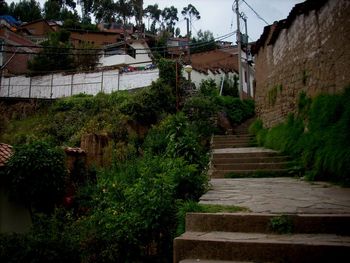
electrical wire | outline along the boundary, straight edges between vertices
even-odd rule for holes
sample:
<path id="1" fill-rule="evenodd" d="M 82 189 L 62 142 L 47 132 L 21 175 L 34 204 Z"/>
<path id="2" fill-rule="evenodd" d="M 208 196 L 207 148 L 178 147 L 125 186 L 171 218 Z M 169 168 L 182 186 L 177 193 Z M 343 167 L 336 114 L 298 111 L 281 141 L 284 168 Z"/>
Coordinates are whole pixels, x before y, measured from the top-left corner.
<path id="1" fill-rule="evenodd" d="M 258 18 L 264 22 L 265 22 L 266 26 L 267 25 L 271 24 L 269 23 L 263 18 L 254 10 L 252 6 L 251 6 L 244 0 L 242 0 L 255 14 Z"/>
<path id="2" fill-rule="evenodd" d="M 105 48 L 89 48 L 83 49 L 85 48 L 67 47 L 62 47 L 48 46 L 44 46 L 24 45 L 17 45 L 7 44 L 3 44 L 2 46 L 19 48 L 23 48 L 42 49 L 46 49 L 73 50 L 92 51 L 104 51 L 107 49 Z M 137 48 L 133 50 L 139 50 L 143 51 L 148 50 L 155 51 L 159 49 L 165 50 L 168 49 L 168 46 L 159 46 L 161 47 L 145 48 Z M 221 40 L 229 37 L 235 32 L 230 32 L 230 33 L 214 38 L 214 40 Z M 193 46 L 197 44 L 189 44 L 190 46 L 192 45 Z M 6 51 L 4 52 L 8 53 L 12 52 Z M 187 44 L 183 46 L 187 46 L 189 45 Z M 91 53 L 87 54 L 91 56 Z M 0 53 L 3 52 L 5 51 L 0 51 Z M 31 53 L 38 54 L 34 52 L 33 52 Z M 58 53 L 61 54 L 63 53 Z M 84 54 L 86 53 L 81 53 Z M 123 55 L 125 54 L 120 54 Z"/>

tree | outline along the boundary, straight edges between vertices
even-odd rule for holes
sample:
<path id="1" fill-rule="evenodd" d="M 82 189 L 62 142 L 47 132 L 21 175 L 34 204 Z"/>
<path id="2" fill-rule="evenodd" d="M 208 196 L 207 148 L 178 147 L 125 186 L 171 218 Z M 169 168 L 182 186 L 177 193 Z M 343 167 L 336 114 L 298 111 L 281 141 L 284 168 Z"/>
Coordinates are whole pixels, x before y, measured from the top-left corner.
<path id="1" fill-rule="evenodd" d="M 34 209 L 43 212 L 49 212 L 53 211 L 54 205 L 61 201 L 65 190 L 65 183 L 66 171 L 63 150 L 51 146 L 47 143 L 38 141 L 27 145 L 23 145 L 15 148 L 15 152 L 8 162 L 6 170 L 6 181 L 8 185 L 9 193 L 11 198 L 25 204 L 30 210 Z"/>
<path id="2" fill-rule="evenodd" d="M 128 20 L 133 14 L 133 10 L 132 5 L 130 0 L 118 0 L 118 2 L 116 4 L 116 11 L 120 19 L 121 18 L 122 20 L 124 25 L 127 25 L 128 21 Z"/>
<path id="3" fill-rule="evenodd" d="M 192 41 L 191 53 L 196 53 L 213 50 L 214 49 L 216 48 L 216 44 L 215 39 L 212 32 L 208 31 L 208 30 L 203 32 L 202 30 L 199 30 L 196 37 L 193 38 Z"/>
<path id="4" fill-rule="evenodd" d="M 147 17 L 153 20 L 151 26 L 150 31 L 154 34 L 158 33 L 157 32 L 157 27 L 156 29 L 157 23 L 161 22 L 160 21 L 160 17 L 161 17 L 162 10 L 159 9 L 158 4 L 153 4 L 155 5 L 148 5 L 146 9 L 144 11 L 144 15 L 145 13 Z"/>
<path id="5" fill-rule="evenodd" d="M 117 6 L 116 5 L 113 0 L 95 0 L 93 4 L 92 11 L 95 16 L 96 20 L 98 23 L 103 22 L 110 22 L 115 21 L 115 15 Z"/>
<path id="6" fill-rule="evenodd" d="M 60 16 L 60 7 L 59 2 L 50 0 L 45 2 L 43 11 L 44 15 L 44 18 L 48 20 L 59 20 Z"/>
<path id="7" fill-rule="evenodd" d="M 17 3 L 12 2 L 8 10 L 8 14 L 23 22 L 28 22 L 42 18 L 41 11 L 40 3 L 35 1 L 36 0 L 24 0 Z"/>
<path id="8" fill-rule="evenodd" d="M 43 9 L 45 19 L 60 20 L 64 21 L 64 20 L 68 19 L 72 19 L 72 17 L 77 17 L 79 21 L 81 19 L 80 18 L 76 10 L 75 11 L 76 3 L 72 0 L 49 0 L 45 2 L 44 7 L 44 11 Z M 72 9 L 73 11 L 69 10 Z"/>
<path id="9" fill-rule="evenodd" d="M 90 15 L 93 11 L 94 0 L 79 0 L 80 6 L 81 4 L 82 21 L 85 22 L 89 21 L 91 24 L 91 19 Z"/>
<path id="10" fill-rule="evenodd" d="M 68 43 L 70 32 L 63 30 L 58 32 L 54 32 L 49 35 L 48 40 L 42 43 L 43 49 L 33 59 L 28 62 L 28 67 L 31 71 L 36 72 L 50 71 L 61 70 L 68 70 L 74 68 L 74 60 L 73 55 L 70 48 L 73 47 Z"/>
<path id="11" fill-rule="evenodd" d="M 0 0 L 0 15 L 5 15 L 9 14 L 9 7 L 7 3 L 3 0 Z"/>
<path id="12" fill-rule="evenodd" d="M 143 11 L 144 13 L 143 6 L 143 0 L 133 0 L 131 1 L 133 8 L 133 13 L 135 17 L 136 25 L 139 29 L 142 27 L 143 23 Z"/>
<path id="13" fill-rule="evenodd" d="M 174 22 L 179 20 L 177 15 L 178 13 L 178 9 L 173 6 L 169 7 L 171 8 L 165 7 L 161 14 L 163 21 L 166 25 L 166 30 L 174 35 L 174 27 L 176 23 L 177 22 Z"/>
<path id="14" fill-rule="evenodd" d="M 99 54 L 99 50 L 93 45 L 92 44 L 83 42 L 78 46 L 78 50 L 75 53 L 74 67 L 77 69 L 84 70 L 91 70 L 95 69 L 98 64 L 100 55 Z"/>
<path id="15" fill-rule="evenodd" d="M 191 4 L 190 4 L 186 7 L 184 7 L 181 13 L 183 16 L 189 19 L 191 29 L 189 33 L 190 37 L 192 34 L 192 22 L 193 18 L 196 18 L 198 20 L 201 18 L 200 15 L 199 11 Z"/>

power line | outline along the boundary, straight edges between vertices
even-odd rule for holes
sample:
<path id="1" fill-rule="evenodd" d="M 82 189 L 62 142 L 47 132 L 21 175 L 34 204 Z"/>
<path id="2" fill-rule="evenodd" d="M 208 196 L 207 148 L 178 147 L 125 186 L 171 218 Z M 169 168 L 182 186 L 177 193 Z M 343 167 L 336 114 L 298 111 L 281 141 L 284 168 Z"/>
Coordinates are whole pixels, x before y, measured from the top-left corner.
<path id="1" fill-rule="evenodd" d="M 269 23 L 256 12 L 253 8 L 254 7 L 252 7 L 244 0 L 242 0 L 255 14 L 258 18 L 264 22 L 265 22 L 266 26 L 267 25 L 271 24 Z"/>
<path id="2" fill-rule="evenodd" d="M 69 50 L 92 51 L 104 51 L 107 49 L 105 48 L 86 48 L 66 47 L 44 46 L 25 45 L 21 45 L 3 44 L 2 46 L 18 48 L 22 48 L 43 49 Z M 147 49 L 147 48 L 135 48 L 132 50 L 139 51 L 144 51 L 148 50 L 153 51 L 161 50 L 165 50 L 170 47 L 168 46 L 162 46 L 158 47 L 155 47 Z M 230 37 L 236 32 L 230 32 L 230 33 L 214 38 L 213 41 L 219 41 Z M 184 46 L 188 46 L 194 47 L 199 44 L 198 43 L 190 44 L 192 43 L 184 45 Z M 82 55 L 86 54 L 87 55 L 97 55 L 94 53 L 81 53 Z M 37 54 L 36 52 L 32 52 L 26 51 L 29 54 Z M 1 54 L 1 52 L 8 53 L 13 53 L 10 51 L 0 51 Z M 136 53 L 139 54 L 148 54 L 146 53 Z M 211 40 L 209 44 L 213 44 Z M 81 55 L 78 53 L 76 53 L 76 55 Z M 200 44 L 201 46 L 203 42 L 201 42 Z M 52 52 L 53 55 L 56 52 Z M 63 53 L 59 53 L 57 54 L 61 54 Z M 121 54 L 119 55 L 123 55 L 125 54 Z"/>

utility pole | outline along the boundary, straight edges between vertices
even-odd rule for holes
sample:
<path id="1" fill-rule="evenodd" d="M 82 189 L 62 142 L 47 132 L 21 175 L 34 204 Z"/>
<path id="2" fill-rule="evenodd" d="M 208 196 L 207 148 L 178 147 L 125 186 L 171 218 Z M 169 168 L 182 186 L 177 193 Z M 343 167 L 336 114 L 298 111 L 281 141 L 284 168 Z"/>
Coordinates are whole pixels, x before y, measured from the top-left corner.
<path id="1" fill-rule="evenodd" d="M 242 78 L 242 72 L 241 53 L 241 39 L 240 24 L 239 2 L 239 0 L 235 0 L 236 6 L 235 11 L 236 9 L 237 23 L 237 33 L 238 51 L 238 57 L 239 75 L 239 90 L 238 88 L 240 99 L 243 99 L 243 95 Z"/>
<path id="2" fill-rule="evenodd" d="M 245 36 L 246 40 L 245 42 L 246 46 L 245 57 L 246 63 L 247 81 L 247 94 L 250 98 L 251 95 L 250 84 L 250 70 L 249 59 L 248 57 L 250 52 L 249 51 L 249 46 L 248 48 L 249 43 L 248 38 L 247 21 L 247 18 L 242 12 L 241 16 L 245 24 Z"/>

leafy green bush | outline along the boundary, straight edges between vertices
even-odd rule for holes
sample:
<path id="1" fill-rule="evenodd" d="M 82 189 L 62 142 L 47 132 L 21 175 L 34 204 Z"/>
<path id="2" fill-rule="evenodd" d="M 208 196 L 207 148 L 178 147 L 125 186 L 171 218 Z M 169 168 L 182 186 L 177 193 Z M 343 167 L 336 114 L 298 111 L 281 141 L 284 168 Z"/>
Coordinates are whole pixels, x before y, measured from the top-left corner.
<path id="1" fill-rule="evenodd" d="M 239 97 L 238 86 L 238 78 L 235 74 L 233 77 L 234 78 L 225 77 L 223 87 L 222 95 L 224 96 Z"/>
<path id="2" fill-rule="evenodd" d="M 195 96 L 190 98 L 186 101 L 184 106 L 183 111 L 189 119 L 194 125 L 197 129 L 197 133 L 204 137 L 209 137 L 215 130 L 215 117 L 217 113 L 217 106 L 213 100 L 205 96 Z"/>
<path id="3" fill-rule="evenodd" d="M 286 121 L 268 130 L 264 129 L 260 121 L 253 124 L 250 129 L 252 133 L 256 135 L 259 143 L 271 148 L 282 151 L 292 156 L 300 161 L 306 170 L 307 177 L 312 180 L 327 180 L 340 182 L 346 184 L 350 184 L 350 169 L 348 164 L 350 161 L 350 134 L 349 130 L 350 116 L 350 88 L 347 88 L 342 94 L 328 95 L 320 95 L 311 100 L 303 94 L 300 95 L 299 106 L 299 111 L 297 116 L 289 115 Z"/>
<path id="4" fill-rule="evenodd" d="M 232 124 L 237 125 L 243 122 L 249 118 L 254 116 L 255 109 L 254 102 L 255 101 L 249 100 L 243 100 L 243 101 L 238 98 L 234 98 L 229 96 L 220 96 L 222 97 L 218 97 L 218 102 L 221 107 L 222 110 L 226 112 Z"/>
<path id="5" fill-rule="evenodd" d="M 64 154 L 62 150 L 54 147 L 45 142 L 38 141 L 30 144 L 15 147 L 15 152 L 8 162 L 6 168 L 6 180 L 8 185 L 9 193 L 11 198 L 39 211 L 51 212 L 55 204 L 57 204 L 63 196 L 65 188 L 65 183 L 66 171 L 64 159 Z"/>
<path id="6" fill-rule="evenodd" d="M 72 226 L 73 220 L 69 213 L 63 210 L 56 210 L 52 216 L 40 215 L 36 215 L 34 219 L 34 224 L 32 229 L 29 233 L 23 234 L 6 234 L 0 235 L 0 262 L 27 262 L 40 263 L 47 262 L 52 263 L 69 262 L 76 263 L 81 262 L 78 238 L 77 233 Z"/>

